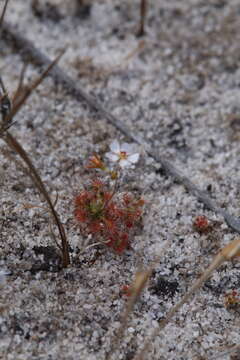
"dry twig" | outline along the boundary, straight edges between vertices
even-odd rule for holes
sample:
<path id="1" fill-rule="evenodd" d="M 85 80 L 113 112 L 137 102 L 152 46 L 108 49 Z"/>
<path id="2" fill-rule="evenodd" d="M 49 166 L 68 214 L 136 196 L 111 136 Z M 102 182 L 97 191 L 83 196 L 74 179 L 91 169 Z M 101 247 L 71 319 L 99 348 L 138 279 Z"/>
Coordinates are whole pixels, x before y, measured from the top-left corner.
<path id="1" fill-rule="evenodd" d="M 147 0 L 141 0 L 140 5 L 140 24 L 139 29 L 137 35 L 139 36 L 143 36 L 145 32 L 145 21 L 147 10 Z"/>
<path id="2" fill-rule="evenodd" d="M 144 269 L 142 268 L 136 272 L 135 277 L 130 287 L 131 296 L 128 301 L 124 312 L 122 317 L 120 326 L 118 331 L 116 335 L 111 341 L 112 345 L 110 351 L 106 355 L 106 360 L 111 359 L 111 355 L 113 355 L 120 345 L 124 335 L 126 329 L 129 322 L 130 317 L 135 305 L 140 297 L 143 291 L 147 285 L 148 281 L 152 275 L 154 269 L 160 261 L 168 247 L 170 241 L 167 241 L 163 246 L 156 258 L 148 269 Z"/>
<path id="3" fill-rule="evenodd" d="M 4 6 L 1 14 L 0 21 L 0 29 L 3 23 L 4 18 L 6 11 L 9 0 L 5 0 Z"/>
<path id="4" fill-rule="evenodd" d="M 56 59 L 49 64 L 47 68 L 36 80 L 32 82 L 29 87 L 22 87 L 23 79 L 21 75 L 19 84 L 17 90 L 17 92 L 14 97 L 14 102 L 11 108 L 6 113 L 2 112 L 3 122 L 3 130 L 4 128 L 3 138 L 8 145 L 18 154 L 28 167 L 30 177 L 44 197 L 48 204 L 56 224 L 58 228 L 61 240 L 62 259 L 62 263 L 63 267 L 67 267 L 70 262 L 68 244 L 65 232 L 54 206 L 44 184 L 41 179 L 41 178 L 26 151 L 22 147 L 18 141 L 6 130 L 5 126 L 9 126 L 12 122 L 13 118 L 17 113 L 32 93 L 48 74 L 55 65 L 58 62 L 65 51 L 62 51 L 56 58 Z"/>
<path id="5" fill-rule="evenodd" d="M 216 355 L 213 355 L 215 356 L 209 358 L 208 360 L 219 360 L 223 357 L 225 357 L 225 356 L 235 352 L 235 351 L 238 352 L 240 351 L 240 344 L 233 346 L 227 350 L 223 352 L 221 352 Z M 235 358 L 236 360 L 238 359 L 236 358 Z"/>
<path id="6" fill-rule="evenodd" d="M 198 290 L 217 268 L 219 268 L 225 261 L 229 261 L 236 257 L 240 257 L 240 238 L 237 238 L 231 242 L 222 249 L 215 257 L 212 262 L 202 275 L 193 285 L 189 290 L 183 297 L 181 301 L 171 308 L 171 309 L 167 314 L 164 320 L 161 321 L 158 328 L 155 329 L 150 337 L 145 343 L 143 348 L 139 354 L 134 357 L 134 360 L 143 360 L 146 353 L 149 348 L 152 339 L 154 339 L 158 334 L 170 321 L 176 313 L 184 304 L 188 302 L 194 293 Z"/>

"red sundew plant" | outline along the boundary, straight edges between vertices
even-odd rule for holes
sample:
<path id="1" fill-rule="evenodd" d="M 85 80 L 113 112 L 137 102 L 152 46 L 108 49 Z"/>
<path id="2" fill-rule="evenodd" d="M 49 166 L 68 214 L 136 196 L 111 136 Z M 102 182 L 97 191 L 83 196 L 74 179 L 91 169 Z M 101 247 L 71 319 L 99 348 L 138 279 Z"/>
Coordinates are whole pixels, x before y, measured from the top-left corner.
<path id="1" fill-rule="evenodd" d="M 87 165 L 87 169 L 94 169 L 99 171 L 84 188 L 74 199 L 74 215 L 77 222 L 83 235 L 92 235 L 97 242 L 103 243 L 107 246 L 113 249 L 116 253 L 120 254 L 130 247 L 130 242 L 134 234 L 134 231 L 141 218 L 144 204 L 144 200 L 136 197 L 129 192 L 120 193 L 117 189 L 123 168 L 132 167 L 138 160 L 139 154 L 130 154 L 130 144 L 123 144 L 121 148 L 118 142 L 114 141 L 110 146 L 112 152 L 105 155 L 117 164 L 109 170 L 97 154 L 93 155 Z"/>
<path id="2" fill-rule="evenodd" d="M 206 216 L 202 215 L 200 215 L 196 217 L 193 223 L 193 225 L 194 229 L 200 233 L 206 233 L 211 230 L 211 225 L 209 221 Z"/>
<path id="3" fill-rule="evenodd" d="M 240 297 L 237 291 L 236 290 L 232 290 L 232 291 L 226 293 L 224 296 L 225 299 L 224 300 L 225 307 L 228 309 L 240 309 Z"/>
<path id="4" fill-rule="evenodd" d="M 121 287 L 120 294 L 126 297 L 131 297 L 133 293 L 132 288 L 131 290 L 131 286 L 127 285 L 124 285 Z"/>

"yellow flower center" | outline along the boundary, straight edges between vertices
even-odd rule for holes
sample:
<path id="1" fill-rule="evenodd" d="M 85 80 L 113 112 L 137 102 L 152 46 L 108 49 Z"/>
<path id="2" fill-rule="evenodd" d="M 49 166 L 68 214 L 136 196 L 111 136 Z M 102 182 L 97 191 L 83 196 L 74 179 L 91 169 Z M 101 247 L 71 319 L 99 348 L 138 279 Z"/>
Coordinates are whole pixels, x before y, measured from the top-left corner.
<path id="1" fill-rule="evenodd" d="M 121 151 L 119 156 L 120 158 L 120 160 L 126 160 L 127 158 L 127 153 L 123 151 Z"/>

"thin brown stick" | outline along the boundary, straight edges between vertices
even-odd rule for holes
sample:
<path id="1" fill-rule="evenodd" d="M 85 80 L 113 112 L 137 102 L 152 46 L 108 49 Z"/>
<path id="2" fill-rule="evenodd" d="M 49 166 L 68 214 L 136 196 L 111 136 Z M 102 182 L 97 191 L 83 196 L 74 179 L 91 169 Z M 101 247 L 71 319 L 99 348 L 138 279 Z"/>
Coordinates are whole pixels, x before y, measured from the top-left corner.
<path id="1" fill-rule="evenodd" d="M 7 7 L 9 0 L 5 0 L 5 1 L 2 13 L 0 19 L 0 29 L 3 23 L 4 18 L 7 8 Z"/>
<path id="2" fill-rule="evenodd" d="M 176 181 L 182 185 L 209 209 L 222 216 L 230 228 L 231 228 L 240 234 L 240 223 L 239 219 L 233 216 L 223 209 L 217 206 L 217 204 L 209 197 L 207 193 L 198 188 L 188 177 L 184 175 L 167 160 L 164 156 L 160 156 L 157 150 L 153 149 L 139 136 L 132 133 L 126 124 L 125 124 L 105 109 L 99 102 L 76 85 L 76 81 L 67 75 L 59 66 L 55 66 L 50 73 L 53 79 L 58 83 L 62 84 L 66 91 L 72 95 L 76 100 L 80 102 L 84 101 L 90 108 L 104 118 L 129 139 L 135 142 L 145 148 L 147 154 L 160 164 L 167 174 L 171 176 Z M 20 54 L 29 61 L 39 66 L 47 65 L 51 62 L 48 57 L 35 47 L 33 43 L 15 31 L 15 30 L 11 25 L 4 22 L 3 27 L 3 35 L 16 49 L 20 50 Z"/>
<path id="3" fill-rule="evenodd" d="M 164 320 L 161 321 L 158 328 L 155 329 L 149 339 L 145 343 L 143 348 L 140 353 L 135 356 L 133 360 L 143 360 L 146 353 L 149 348 L 152 339 L 154 339 L 158 334 L 170 321 L 176 313 L 183 305 L 189 301 L 193 294 L 198 290 L 217 268 L 218 268 L 226 261 L 232 260 L 235 257 L 240 257 L 240 238 L 236 238 L 222 249 L 215 257 L 212 262 L 209 266 L 201 276 L 193 285 L 189 290 L 177 304 L 171 308 L 171 309 L 167 314 Z"/>
<path id="4" fill-rule="evenodd" d="M 136 273 L 134 281 L 131 287 L 131 291 L 132 293 L 129 299 L 121 320 L 121 324 L 117 332 L 113 337 L 111 341 L 111 345 L 110 349 L 105 356 L 105 360 L 110 360 L 115 353 L 119 347 L 123 338 L 129 321 L 130 315 L 132 313 L 134 306 L 136 303 L 141 294 L 142 290 L 145 288 L 146 284 L 150 277 L 152 273 L 152 269 L 147 269 L 149 270 L 143 270 L 139 271 Z"/>
<path id="5" fill-rule="evenodd" d="M 5 125 L 0 128 L 0 137 L 2 137 L 6 131 L 10 129 L 17 121 L 12 121 L 14 122 L 10 122 L 12 123 L 10 124 Z"/>
<path id="6" fill-rule="evenodd" d="M 49 195 L 44 184 L 41 179 L 40 175 L 30 159 L 26 152 L 19 143 L 9 132 L 5 132 L 3 138 L 8 145 L 19 155 L 28 167 L 30 177 L 44 197 L 48 204 L 56 224 L 58 228 L 61 240 L 62 259 L 62 263 L 63 267 L 67 267 L 70 262 L 68 244 L 65 232 L 60 220 Z M 47 68 L 29 87 L 24 89 L 17 97 L 10 112 L 4 116 L 3 121 L 4 124 L 9 124 L 25 102 L 32 93 L 43 80 L 54 66 L 60 59 L 64 52 L 63 50 L 57 57 Z"/>
<path id="7" fill-rule="evenodd" d="M 0 85 L 2 89 L 3 94 L 6 94 L 7 92 L 4 84 L 1 77 L 0 78 Z"/>
<path id="8" fill-rule="evenodd" d="M 130 316 L 133 311 L 135 305 L 140 297 L 148 282 L 148 281 L 152 275 L 154 269 L 160 261 L 168 247 L 170 241 L 167 241 L 164 245 L 161 250 L 158 254 L 156 258 L 148 269 L 141 269 L 136 272 L 134 281 L 130 287 L 131 295 L 128 301 L 124 312 L 121 320 L 121 324 L 116 334 L 113 338 L 111 342 L 112 346 L 106 355 L 106 360 L 110 360 L 112 356 L 119 347 L 122 340 L 128 324 Z"/>
<path id="9" fill-rule="evenodd" d="M 32 93 L 39 85 L 43 80 L 50 72 L 63 55 L 64 54 L 66 50 L 64 48 L 59 54 L 48 66 L 39 77 L 35 80 L 33 82 L 30 86 L 26 87 L 23 88 L 25 89 L 21 92 L 19 94 L 15 99 L 14 103 L 13 104 L 11 112 L 8 114 L 4 121 L 7 123 L 11 122 L 11 121 L 16 114 Z"/>
<path id="10" fill-rule="evenodd" d="M 19 155 L 28 167 L 30 171 L 29 174 L 32 180 L 43 195 L 49 206 L 59 231 L 61 239 L 62 247 L 61 245 L 62 253 L 62 261 L 63 267 L 67 267 L 69 265 L 70 261 L 69 255 L 68 246 L 66 235 L 63 227 L 60 221 L 57 213 L 54 207 L 46 189 L 35 167 L 32 163 L 29 157 L 26 152 L 14 137 L 8 132 L 6 132 L 3 138 L 8 145 Z"/>
<path id="11" fill-rule="evenodd" d="M 8 125 L 5 121 L 6 116 L 8 115 L 11 110 L 11 105 L 12 107 L 11 101 L 9 98 L 8 94 L 6 90 L 3 82 L 0 76 L 0 85 L 1 89 L 0 90 L 0 112 L 2 116 L 2 119 L 4 123 L 2 124 L 1 128 L 5 127 Z"/>
<path id="12" fill-rule="evenodd" d="M 24 82 L 25 74 L 27 69 L 27 65 L 25 62 L 24 64 L 21 71 L 19 78 L 19 80 L 17 88 L 14 94 L 12 99 L 12 103 L 14 104 L 16 100 L 20 95 L 21 91 L 23 91 Z"/>
<path id="13" fill-rule="evenodd" d="M 139 29 L 137 35 L 139 36 L 143 36 L 145 32 L 145 21 L 147 10 L 147 0 L 141 0 L 140 5 L 140 22 Z"/>
<path id="14" fill-rule="evenodd" d="M 234 345 L 229 349 L 223 352 L 216 354 L 218 355 L 214 355 L 214 356 L 209 358 L 208 360 L 219 360 L 219 359 L 236 351 L 236 350 L 239 351 L 240 349 L 240 344 L 236 344 L 238 345 Z M 233 358 L 237 360 L 237 358 Z"/>

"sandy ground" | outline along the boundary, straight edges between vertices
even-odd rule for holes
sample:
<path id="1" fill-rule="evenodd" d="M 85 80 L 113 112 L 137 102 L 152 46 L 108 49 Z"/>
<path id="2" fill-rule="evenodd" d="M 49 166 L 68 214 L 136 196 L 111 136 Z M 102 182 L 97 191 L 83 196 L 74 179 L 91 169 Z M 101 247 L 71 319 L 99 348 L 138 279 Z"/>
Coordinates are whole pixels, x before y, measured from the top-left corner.
<path id="1" fill-rule="evenodd" d="M 0 167 L 1 214 L 0 271 L 0 358 L 17 360 L 64 359 L 106 359 L 126 305 L 126 298 L 120 294 L 122 286 L 130 283 L 139 267 L 148 267 L 164 247 L 164 252 L 147 286 L 135 307 L 119 350 L 111 354 L 112 359 L 133 359 L 147 337 L 171 308 L 200 275 L 220 248 L 237 236 L 220 215 L 207 209 L 197 198 L 165 173 L 159 164 L 147 155 L 143 147 L 135 145 L 142 156 L 135 170 L 127 172 L 124 185 L 131 191 L 142 193 L 146 203 L 142 226 L 131 244 L 132 249 L 119 256 L 103 246 L 93 247 L 81 254 L 84 239 L 75 223 L 73 215 L 73 199 L 88 176 L 84 166 L 86 160 L 94 151 L 104 155 L 113 139 L 132 142 L 100 115 L 96 114 L 48 78 L 41 85 L 16 117 L 17 122 L 10 131 L 30 154 L 53 199 L 58 195 L 57 210 L 65 227 L 71 248 L 71 266 L 58 272 L 58 252 L 49 231 L 50 214 L 45 210 L 46 204 L 24 170 L 18 157 L 1 140 Z M 91 7 L 82 7 L 77 14 L 75 1 L 52 0 L 35 2 L 28 0 L 10 0 L 6 20 L 14 26 L 17 32 L 33 42 L 35 46 L 53 59 L 62 48 L 68 48 L 59 65 L 76 83 L 100 102 L 104 108 L 126 124 L 134 135 L 140 135 L 151 148 L 167 158 L 201 189 L 205 190 L 219 206 L 238 218 L 240 198 L 240 90 L 240 33 L 239 0 L 209 0 L 163 0 L 149 1 L 145 37 L 136 37 L 139 18 L 139 1 L 103 0 L 90 1 Z M 240 304 L 231 310 L 224 307 L 224 295 L 233 289 L 240 290 L 239 261 L 234 261 L 220 267 L 189 304 L 184 306 L 167 327 L 152 340 L 146 359 L 240 360 L 240 353 L 222 354 L 240 343 Z M 7 39 L 2 38 L 0 48 L 0 73 L 8 90 L 11 95 L 17 85 L 23 62 L 21 55 Z M 197 215 L 207 215 L 213 229 L 206 234 L 199 234 L 191 225 Z M 25 81 L 29 81 L 39 73 L 39 68 L 29 63 Z"/>

